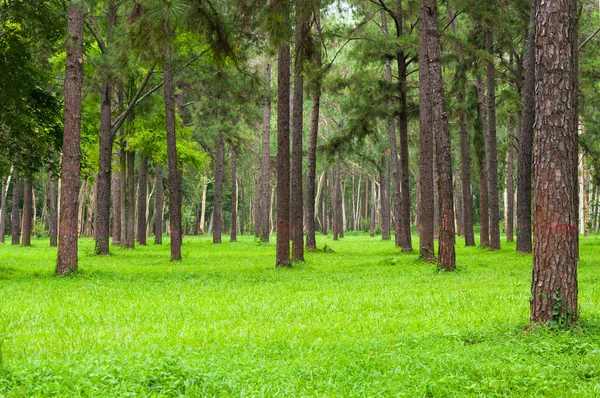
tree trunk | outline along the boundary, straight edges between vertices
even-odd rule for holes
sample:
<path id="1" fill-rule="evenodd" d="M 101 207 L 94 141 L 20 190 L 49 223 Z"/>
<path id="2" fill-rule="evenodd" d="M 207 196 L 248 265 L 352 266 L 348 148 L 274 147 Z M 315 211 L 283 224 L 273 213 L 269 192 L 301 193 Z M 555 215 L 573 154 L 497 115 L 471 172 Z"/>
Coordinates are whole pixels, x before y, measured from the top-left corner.
<path id="1" fill-rule="evenodd" d="M 121 245 L 121 229 L 122 225 L 121 214 L 121 176 L 120 167 L 116 169 L 112 176 L 112 185 L 111 189 L 112 197 L 112 245 Z M 120 166 L 120 161 L 117 159 L 113 160 L 113 166 Z M 117 157 L 119 156 L 120 150 L 116 150 Z"/>
<path id="2" fill-rule="evenodd" d="M 371 237 L 375 237 L 376 215 L 377 199 L 376 192 L 377 188 L 376 184 L 375 179 L 373 179 L 371 185 L 371 191 L 372 195 L 371 200 L 371 210 L 370 225 L 369 232 Z"/>
<path id="3" fill-rule="evenodd" d="M 31 246 L 32 223 L 33 203 L 33 189 L 32 184 L 30 179 L 26 179 L 24 184 L 23 205 L 22 237 L 22 246 Z"/>
<path id="4" fill-rule="evenodd" d="M 484 247 L 488 247 L 490 243 L 489 240 L 489 214 L 488 193 L 487 156 L 485 135 L 483 131 L 484 126 L 487 124 L 487 119 L 485 116 L 485 100 L 483 82 L 481 76 L 477 76 L 477 83 L 478 107 L 478 119 L 480 122 L 480 126 L 476 129 L 475 133 L 480 135 L 481 146 L 479 155 L 480 173 L 479 183 L 480 197 L 480 246 Z"/>
<path id="5" fill-rule="evenodd" d="M 488 102 L 487 129 L 486 139 L 488 167 L 489 199 L 490 223 L 490 250 L 500 250 L 500 218 L 498 184 L 497 144 L 496 123 L 495 84 L 495 68 L 493 58 L 493 33 L 488 29 L 485 34 L 486 46 L 490 58 L 487 62 L 487 85 L 488 93 L 487 98 Z"/>
<path id="6" fill-rule="evenodd" d="M 304 82 L 303 69 L 306 37 L 308 32 L 308 0 L 296 0 L 295 19 L 294 83 L 293 101 L 292 140 L 291 171 L 291 192 L 290 225 L 292 245 L 292 262 L 304 262 L 304 246 L 303 183 L 302 167 L 303 149 L 303 120 Z"/>
<path id="7" fill-rule="evenodd" d="M 336 193 L 335 197 L 336 199 L 336 207 L 337 217 L 336 215 L 337 225 L 336 229 L 339 238 L 344 238 L 345 223 L 344 222 L 344 192 L 342 182 L 341 162 L 338 156 L 336 171 L 336 181 L 335 185 Z"/>
<path id="8" fill-rule="evenodd" d="M 6 222 L 7 213 L 6 204 L 6 200 L 10 183 L 12 176 L 3 177 L 2 182 L 1 200 L 0 213 L 0 243 L 5 244 Z"/>
<path id="9" fill-rule="evenodd" d="M 430 92 L 431 79 L 427 59 L 428 55 L 426 31 L 427 27 L 426 22 L 430 22 L 431 17 L 427 18 L 428 10 L 430 0 L 422 0 L 420 11 L 420 25 L 421 29 L 420 36 L 419 58 L 421 61 L 419 66 L 420 140 L 420 161 L 419 165 L 420 185 L 420 199 L 418 205 L 418 226 L 420 237 L 420 255 L 427 261 L 435 264 L 434 239 L 434 188 L 433 167 L 434 151 L 432 115 Z M 437 10 L 433 19 L 437 21 Z M 434 6 L 434 11 L 438 8 Z"/>
<path id="10" fill-rule="evenodd" d="M 328 224 L 327 201 L 327 189 L 329 184 L 328 181 L 328 176 L 327 172 L 323 171 L 324 177 L 323 189 L 322 200 L 322 234 L 327 236 L 328 232 Z"/>
<path id="11" fill-rule="evenodd" d="M 212 221 L 213 227 L 213 243 L 220 244 L 222 240 L 221 233 L 222 226 L 221 222 L 222 204 L 222 185 L 224 161 L 223 157 L 224 145 L 222 132 L 219 132 L 217 137 L 216 148 L 215 180 L 214 185 L 214 197 Z"/>
<path id="12" fill-rule="evenodd" d="M 509 121 L 509 145 L 508 150 L 507 173 L 507 213 L 506 217 L 507 221 L 506 226 L 506 236 L 507 242 L 512 242 L 514 233 L 514 152 L 511 136 L 514 136 L 515 122 L 512 116 Z"/>
<path id="13" fill-rule="evenodd" d="M 163 215 L 164 200 L 163 179 L 163 166 L 159 164 L 156 169 L 156 188 L 155 205 L 154 209 L 155 215 L 154 240 L 154 244 L 162 244 Z"/>
<path id="14" fill-rule="evenodd" d="M 469 137 L 464 112 L 460 112 L 459 115 L 461 152 L 462 183 L 463 205 L 463 220 L 465 243 L 466 246 L 475 246 L 473 223 L 473 198 L 471 188 L 471 174 L 470 151 Z M 462 90 L 459 94 L 459 102 L 464 104 L 464 84 Z"/>
<path id="15" fill-rule="evenodd" d="M 276 258 L 276 267 L 291 267 L 289 243 L 290 237 L 290 150 L 290 111 L 289 107 L 290 93 L 290 51 L 288 41 L 279 37 L 280 42 L 278 48 L 278 102 L 277 117 L 278 121 L 277 186 L 277 235 Z M 281 14 L 282 19 L 286 20 L 289 15 L 289 0 L 278 0 L 276 4 Z"/>
<path id="16" fill-rule="evenodd" d="M 100 149 L 99 160 L 99 170 L 96 183 L 97 187 L 96 208 L 94 224 L 96 228 L 95 234 L 96 238 L 96 245 L 95 250 L 96 254 L 105 255 L 109 254 L 109 234 L 110 212 L 111 186 L 112 154 L 112 149 L 113 141 L 111 133 L 111 88 L 108 74 L 105 72 L 102 78 L 101 97 L 101 108 L 99 145 Z"/>
<path id="17" fill-rule="evenodd" d="M 386 155 L 383 158 L 383 167 L 380 171 L 380 190 L 381 214 L 382 240 L 390 240 L 390 208 L 389 185 L 389 159 Z"/>
<path id="18" fill-rule="evenodd" d="M 461 181 L 460 166 L 457 164 L 455 174 L 455 189 L 454 187 L 455 194 L 455 208 L 456 222 L 457 236 L 464 236 L 464 220 L 462 198 L 461 185 Z"/>
<path id="19" fill-rule="evenodd" d="M 64 97 L 64 129 L 60 205 L 59 234 L 59 244 L 57 260 L 56 275 L 63 275 L 77 270 L 78 264 L 78 221 L 77 217 L 78 207 L 78 194 L 80 182 L 80 142 L 82 99 L 83 71 L 83 37 L 84 33 L 83 22 L 83 4 L 72 2 L 68 8 L 68 35 Z"/>
<path id="20" fill-rule="evenodd" d="M 230 242 L 237 242 L 237 198 L 238 194 L 237 177 L 237 160 L 235 151 L 232 151 L 231 161 L 232 161 L 232 184 L 231 211 L 231 219 L 230 238 Z"/>
<path id="21" fill-rule="evenodd" d="M 270 226 L 271 198 L 270 173 L 270 140 L 271 130 L 270 126 L 271 116 L 271 67 L 267 58 L 265 64 L 265 70 L 266 92 L 264 101 L 263 118 L 262 146 L 261 167 L 261 186 L 260 201 L 261 205 L 260 224 L 255 226 L 264 243 L 269 243 Z M 257 191 L 254 195 L 260 195 Z M 255 223 L 258 221 L 255 218 Z"/>
<path id="22" fill-rule="evenodd" d="M 578 305 L 577 266 L 578 255 L 577 236 L 577 220 L 578 192 L 575 188 L 577 183 L 578 143 L 578 60 L 577 1 L 567 0 L 560 2 L 543 2 L 537 0 L 536 21 L 537 32 L 535 65 L 536 71 L 535 88 L 536 119 L 534 129 L 535 144 L 534 148 L 535 186 L 534 214 L 535 220 L 531 312 L 531 322 L 555 321 L 566 324 L 578 320 Z"/>
<path id="23" fill-rule="evenodd" d="M 244 185 L 243 184 L 242 179 L 238 180 L 238 190 L 240 194 L 240 202 L 239 204 L 241 208 L 241 212 L 239 212 L 240 216 L 240 227 L 239 227 L 241 236 L 242 235 L 244 235 L 246 227 L 246 212 L 245 208 L 246 198 L 246 190 Z"/>
<path id="24" fill-rule="evenodd" d="M 339 239 L 339 232 L 338 225 L 339 227 L 338 218 L 338 203 L 337 196 L 338 192 L 337 187 L 337 167 L 335 172 L 330 170 L 329 181 L 330 179 L 330 191 L 331 213 L 331 222 L 332 236 L 334 241 Z"/>
<path id="25" fill-rule="evenodd" d="M 135 151 L 132 150 L 127 153 L 127 208 L 127 238 L 126 240 L 127 248 L 132 249 L 135 247 L 135 234 L 134 234 L 136 206 L 135 205 L 136 200 L 135 193 Z"/>
<path id="26" fill-rule="evenodd" d="M 424 49 L 425 53 L 422 63 L 426 63 L 429 94 L 428 99 L 431 104 L 431 113 L 436 143 L 436 154 L 438 177 L 438 186 L 440 206 L 439 257 L 438 267 L 446 271 L 452 271 L 456 268 L 455 249 L 454 211 L 452 177 L 450 130 L 445 109 L 442 74 L 440 58 L 441 45 L 437 21 L 437 0 L 422 0 L 420 12 L 421 26 L 421 45 Z"/>
<path id="27" fill-rule="evenodd" d="M 205 231 L 205 227 L 206 205 L 206 200 L 208 181 L 206 170 L 204 170 L 202 178 L 202 183 L 203 185 L 202 192 L 201 213 L 199 227 L 199 233 L 200 235 L 204 235 Z"/>
<path id="28" fill-rule="evenodd" d="M 181 253 L 182 237 L 182 214 L 181 175 L 178 169 L 176 128 L 175 121 L 175 103 L 173 77 L 172 55 L 171 51 L 170 40 L 172 32 L 167 32 L 169 42 L 167 46 L 166 56 L 164 60 L 164 95 L 166 122 L 167 138 L 168 167 L 169 171 L 169 217 L 171 249 L 171 261 L 178 261 L 182 259 Z"/>
<path id="29" fill-rule="evenodd" d="M 137 240 L 140 245 L 146 245 L 147 236 L 146 235 L 147 228 L 146 227 L 147 220 L 146 215 L 147 190 L 148 184 L 148 158 L 142 155 L 141 158 L 141 163 L 138 172 L 138 217 L 137 222 L 138 226 L 137 231 Z"/>
<path id="30" fill-rule="evenodd" d="M 120 248 L 123 249 L 127 248 L 127 208 L 128 210 L 127 201 L 128 196 L 127 193 L 127 155 L 124 148 L 125 144 L 122 140 L 121 147 L 119 156 L 120 166 L 120 219 L 121 223 L 120 242 Z"/>

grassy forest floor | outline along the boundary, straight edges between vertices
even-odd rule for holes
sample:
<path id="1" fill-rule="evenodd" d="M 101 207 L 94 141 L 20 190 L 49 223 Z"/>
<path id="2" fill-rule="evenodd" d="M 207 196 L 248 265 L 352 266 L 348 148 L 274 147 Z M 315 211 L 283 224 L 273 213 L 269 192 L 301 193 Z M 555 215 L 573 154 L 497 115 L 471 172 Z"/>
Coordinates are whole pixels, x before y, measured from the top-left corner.
<path id="1" fill-rule="evenodd" d="M 306 253 L 306 263 L 284 270 L 275 270 L 275 244 L 261 245 L 247 235 L 234 244 L 213 245 L 209 237 L 185 237 L 182 263 L 169 263 L 169 244 L 124 251 L 114 247 L 111 257 L 93 257 L 93 240 L 83 239 L 80 244 L 80 273 L 68 278 L 53 277 L 56 254 L 45 239 L 33 240 L 33 248 L 0 246 L 0 397 L 51 396 L 264 396 L 269 397 L 334 396 L 549 396 L 564 397 L 600 395 L 600 263 L 600 237 L 582 238 L 579 274 L 581 321 L 574 329 L 554 331 L 544 327 L 528 328 L 531 255 L 516 254 L 514 243 L 504 243 L 499 253 L 457 245 L 457 273 L 437 273 L 435 266 L 419 262 L 416 254 L 400 254 L 389 241 L 363 236 L 349 236 L 336 243 L 330 237 L 318 237 L 318 247 L 328 244 L 336 253 Z"/>

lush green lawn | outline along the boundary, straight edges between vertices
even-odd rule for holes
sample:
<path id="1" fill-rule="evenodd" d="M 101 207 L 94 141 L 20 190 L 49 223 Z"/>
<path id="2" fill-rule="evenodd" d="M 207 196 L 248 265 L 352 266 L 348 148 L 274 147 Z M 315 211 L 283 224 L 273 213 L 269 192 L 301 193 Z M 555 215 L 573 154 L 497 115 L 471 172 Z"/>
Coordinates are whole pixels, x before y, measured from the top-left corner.
<path id="1" fill-rule="evenodd" d="M 459 247 L 457 273 L 437 273 L 434 266 L 418 262 L 416 254 L 400 254 L 392 245 L 377 238 L 347 236 L 343 241 L 333 242 L 330 237 L 319 237 L 319 247 L 327 243 L 336 253 L 307 253 L 307 262 L 287 271 L 274 269 L 274 243 L 264 246 L 245 236 L 236 244 L 213 245 L 208 238 L 186 237 L 181 264 L 168 262 L 169 245 L 140 247 L 128 252 L 115 248 L 111 257 L 93 257 L 93 240 L 82 240 L 80 248 L 80 274 L 70 278 L 53 277 L 56 253 L 45 240 L 34 240 L 32 248 L 0 246 L 0 339 L 2 343 L 0 370 L 0 396 L 288 396 L 523 396 L 600 396 L 600 270 L 595 260 L 600 254 L 600 238 L 581 239 L 580 288 L 581 326 L 568 332 L 527 327 L 532 257 L 514 253 L 514 244 L 504 244 L 501 252 Z"/>

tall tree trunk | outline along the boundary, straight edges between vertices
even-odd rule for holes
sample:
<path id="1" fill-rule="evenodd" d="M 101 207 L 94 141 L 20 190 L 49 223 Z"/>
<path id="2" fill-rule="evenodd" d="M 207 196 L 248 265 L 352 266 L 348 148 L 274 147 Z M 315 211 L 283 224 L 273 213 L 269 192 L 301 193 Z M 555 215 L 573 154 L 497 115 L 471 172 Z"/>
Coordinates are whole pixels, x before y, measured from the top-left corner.
<path id="1" fill-rule="evenodd" d="M 435 240 L 439 239 L 440 217 L 440 210 L 439 189 L 438 185 L 439 177 L 437 169 L 438 169 L 437 160 L 437 148 L 434 147 L 433 167 L 434 185 L 434 220 L 434 238 Z M 434 129 L 434 143 L 436 140 L 436 133 Z"/>
<path id="2" fill-rule="evenodd" d="M 134 232 L 136 207 L 135 202 L 135 151 L 132 150 L 127 153 L 127 217 L 127 248 L 132 249 L 135 247 Z"/>
<path id="3" fill-rule="evenodd" d="M 112 176 L 111 188 L 112 198 L 112 245 L 120 246 L 121 242 L 121 228 L 122 224 L 121 215 L 121 176 L 120 167 L 116 169 Z M 121 166 L 118 158 L 112 161 L 114 166 Z M 119 156 L 120 150 L 116 150 L 117 157 Z"/>
<path id="4" fill-rule="evenodd" d="M 261 204 L 260 225 L 255 226 L 262 237 L 263 243 L 269 243 L 270 226 L 271 198 L 270 173 L 270 140 L 271 130 L 270 126 L 271 118 L 271 67 L 268 59 L 265 60 L 265 70 L 266 92 L 264 101 L 263 118 L 262 146 L 261 167 Z M 254 195 L 260 195 L 257 191 Z"/>
<path id="5" fill-rule="evenodd" d="M 156 191 L 154 212 L 155 214 L 154 240 L 154 244 L 162 244 L 163 215 L 164 198 L 163 181 L 163 166 L 159 164 L 156 169 Z"/>
<path id="6" fill-rule="evenodd" d="M 461 179 L 460 166 L 457 164 L 455 174 L 455 185 L 454 189 L 455 193 L 455 205 L 456 227 L 458 236 L 464 236 L 464 220 L 462 199 L 461 184 Z"/>
<path id="7" fill-rule="evenodd" d="M 57 245 L 58 219 L 57 202 L 57 184 L 56 179 L 53 173 L 49 171 L 49 212 L 48 227 L 51 247 L 56 247 Z"/>
<path id="8" fill-rule="evenodd" d="M 342 181 L 341 162 L 338 155 L 336 170 L 336 182 L 335 186 L 336 192 L 335 198 L 336 198 L 337 225 L 337 232 L 339 238 L 343 238 L 345 229 L 344 216 L 345 211 L 344 206 L 344 191 Z"/>
<path id="9" fill-rule="evenodd" d="M 146 235 L 147 228 L 146 227 L 147 220 L 146 215 L 147 190 L 148 184 L 148 158 L 143 155 L 141 157 L 141 163 L 138 172 L 138 217 L 137 222 L 138 226 L 137 231 L 137 240 L 140 245 L 146 245 L 147 236 Z"/>
<path id="10" fill-rule="evenodd" d="M 489 240 L 490 233 L 489 232 L 489 211 L 488 192 L 487 155 L 485 135 L 483 130 L 487 123 L 487 119 L 485 116 L 485 99 L 483 83 L 481 76 L 477 76 L 477 83 L 478 109 L 478 120 L 480 121 L 480 125 L 475 129 L 475 134 L 479 134 L 483 138 L 479 141 L 482 141 L 479 155 L 480 173 L 479 183 L 480 199 L 480 246 L 484 247 L 488 247 L 490 243 Z"/>
<path id="11" fill-rule="evenodd" d="M 536 70 L 535 87 L 536 120 L 534 128 L 535 146 L 534 154 L 535 180 L 534 214 L 535 218 L 531 313 L 531 322 L 555 321 L 569 323 L 578 320 L 577 262 L 578 258 L 577 234 L 577 209 L 578 203 L 577 178 L 578 148 L 578 51 L 577 2 L 573 0 L 558 2 L 544 2 L 537 0 L 536 21 L 537 36 L 535 66 Z"/>
<path id="12" fill-rule="evenodd" d="M 22 246 L 31 246 L 32 223 L 33 207 L 33 187 L 30 178 L 26 179 L 24 184 L 23 205 L 22 237 Z"/>
<path id="13" fill-rule="evenodd" d="M 128 211 L 127 200 L 128 196 L 127 193 L 128 189 L 127 184 L 127 154 L 125 150 L 125 144 L 122 140 L 121 147 L 119 156 L 120 168 L 120 215 L 121 223 L 120 244 L 120 248 L 123 249 L 127 248 L 127 223 Z"/>
<path id="14" fill-rule="evenodd" d="M 7 213 L 6 204 L 6 200 L 10 183 L 12 176 L 3 177 L 2 182 L 1 200 L 0 213 L 0 243 L 5 244 L 6 222 Z"/>
<path id="15" fill-rule="evenodd" d="M 289 107 L 290 97 L 290 52 L 288 40 L 279 37 L 278 54 L 278 102 L 277 117 L 278 121 L 277 166 L 277 233 L 276 256 L 276 267 L 291 267 L 290 256 L 290 248 L 289 244 L 290 236 L 290 157 L 289 149 L 290 145 L 290 111 Z M 277 0 L 275 4 L 283 23 L 287 24 L 290 9 L 289 0 Z"/>
<path id="16" fill-rule="evenodd" d="M 232 184 L 231 211 L 231 219 L 230 238 L 230 242 L 237 242 L 237 199 L 238 195 L 237 174 L 237 160 L 235 151 L 233 150 L 231 155 L 232 169 Z"/>
<path id="17" fill-rule="evenodd" d="M 511 136 L 514 136 L 515 122 L 512 116 L 509 121 L 509 145 L 508 150 L 507 173 L 507 213 L 506 220 L 507 218 L 506 232 L 507 242 L 513 242 L 514 226 L 514 152 Z"/>
<path id="18" fill-rule="evenodd" d="M 57 260 L 56 275 L 63 275 L 77 270 L 78 264 L 78 221 L 77 217 L 78 207 L 78 194 L 80 182 L 80 142 L 82 99 L 83 71 L 83 20 L 84 16 L 82 3 L 70 2 L 68 9 L 68 36 L 64 96 L 64 129 L 60 205 L 59 234 L 59 244 Z"/>
<path id="19" fill-rule="evenodd" d="M 469 137 L 464 112 L 460 112 L 459 115 L 461 152 L 462 185 L 463 203 L 463 220 L 465 243 L 466 246 L 475 246 L 473 223 L 473 198 L 471 188 L 471 177 L 470 148 Z M 464 84 L 459 95 L 459 102 L 464 104 Z"/>
<path id="20" fill-rule="evenodd" d="M 490 225 L 490 250 L 500 250 L 500 216 L 498 186 L 497 142 L 496 125 L 495 83 L 495 68 L 493 58 L 493 36 L 492 32 L 489 28 L 485 34 L 487 52 L 489 53 L 490 58 L 487 62 L 487 85 L 488 93 L 487 98 L 488 102 L 487 129 L 486 139 L 488 167 L 489 197 Z"/>
<path id="21" fill-rule="evenodd" d="M 291 196 L 290 223 L 292 246 L 292 262 L 304 262 L 304 248 L 303 181 L 302 168 L 303 146 L 303 123 L 304 81 L 303 70 L 305 46 L 305 42 L 308 30 L 308 19 L 307 15 L 309 11 L 307 0 L 296 0 L 295 25 L 294 77 L 292 136 L 291 175 Z"/>
<path id="22" fill-rule="evenodd" d="M 221 232 L 222 226 L 222 187 L 223 183 L 224 151 L 223 134 L 220 130 L 217 137 L 216 148 L 215 181 L 213 212 L 213 217 L 212 221 L 213 225 L 213 243 L 220 244 L 222 240 Z"/>
<path id="23" fill-rule="evenodd" d="M 422 58 L 426 63 L 429 93 L 428 98 L 431 104 L 431 114 L 435 133 L 440 211 L 439 254 L 438 267 L 446 271 L 452 271 L 456 268 L 455 251 L 454 207 L 453 198 L 450 131 L 445 109 L 442 74 L 440 58 L 441 45 L 437 21 L 437 0 L 422 0 L 420 12 L 421 26 L 421 44 L 424 48 L 426 57 Z"/>
<path id="24" fill-rule="evenodd" d="M 205 231 L 205 227 L 206 205 L 206 200 L 208 181 L 206 170 L 204 170 L 202 178 L 202 183 L 203 185 L 202 192 L 201 213 L 199 227 L 199 233 L 200 235 L 204 235 Z"/>
<path id="25" fill-rule="evenodd" d="M 369 232 L 371 237 L 375 236 L 376 217 L 377 197 L 377 188 L 376 184 L 375 179 L 372 179 L 371 188 L 372 197 L 371 198 L 371 206 L 370 223 Z"/>
<path id="26" fill-rule="evenodd" d="M 537 1 L 531 1 L 529 33 L 526 42 L 525 67 L 525 76 L 523 96 L 522 120 L 518 140 L 517 215 L 517 251 L 529 254 L 532 250 L 531 206 L 532 200 L 532 161 L 535 115 L 535 83 L 536 77 L 535 66 L 536 8 Z"/>
<path id="27" fill-rule="evenodd" d="M 19 208 L 20 196 L 20 184 L 21 182 L 19 178 L 18 171 L 15 167 L 14 169 L 13 182 L 12 208 L 11 217 L 11 245 L 20 245 L 21 225 L 21 217 Z"/>
<path id="28" fill-rule="evenodd" d="M 240 205 L 241 209 L 240 216 L 240 234 L 244 236 L 246 225 L 246 205 L 245 207 L 246 199 L 246 190 L 244 185 L 243 184 L 242 179 L 241 179 L 239 180 L 238 181 L 238 190 L 240 193 Z"/>
<path id="29" fill-rule="evenodd" d="M 390 206 L 389 183 L 389 176 L 390 172 L 389 167 L 389 159 L 386 155 L 383 158 L 383 167 L 380 171 L 380 189 L 381 195 L 380 199 L 381 205 L 381 217 L 382 239 L 385 240 L 390 240 Z"/>
<path id="30" fill-rule="evenodd" d="M 322 234 L 327 236 L 328 232 L 328 225 L 327 202 L 327 189 L 329 184 L 328 183 L 328 176 L 327 172 L 324 171 L 323 195 L 322 198 L 322 214 L 323 212 L 322 219 L 323 219 L 322 226 Z"/>
<path id="31" fill-rule="evenodd" d="M 338 202 L 337 197 L 338 193 L 337 176 L 337 167 L 335 172 L 330 170 L 329 181 L 330 179 L 330 191 L 331 213 L 331 220 L 332 236 L 334 241 L 339 239 L 339 234 L 338 211 Z"/>
<path id="32" fill-rule="evenodd" d="M 401 246 L 401 231 L 400 227 L 401 209 L 401 194 L 399 166 L 397 151 L 398 146 L 396 136 L 395 118 L 390 114 L 387 119 L 388 134 L 390 143 L 391 167 L 391 173 L 393 193 L 393 204 L 392 208 L 393 216 L 393 222 L 395 235 L 395 246 Z M 392 74 L 390 58 L 385 58 L 384 78 L 391 86 L 392 80 Z M 381 10 L 382 31 L 385 38 L 389 38 L 386 14 L 385 10 Z M 388 108 L 393 109 L 393 100 L 390 96 L 388 100 Z"/>
<path id="33" fill-rule="evenodd" d="M 178 261 L 182 259 L 181 253 L 182 237 L 182 215 L 181 174 L 178 169 L 177 148 L 176 142 L 175 105 L 172 57 L 170 42 L 172 31 L 167 32 L 168 42 L 166 56 L 164 60 L 164 96 L 166 120 L 169 179 L 169 217 L 171 249 L 171 261 Z"/>

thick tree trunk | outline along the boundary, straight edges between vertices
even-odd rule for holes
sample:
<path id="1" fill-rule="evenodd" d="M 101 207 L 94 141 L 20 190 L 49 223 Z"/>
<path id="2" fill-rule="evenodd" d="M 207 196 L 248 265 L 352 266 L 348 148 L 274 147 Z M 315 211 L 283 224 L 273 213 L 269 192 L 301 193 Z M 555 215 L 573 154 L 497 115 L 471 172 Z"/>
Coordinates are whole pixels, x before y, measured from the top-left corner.
<path id="1" fill-rule="evenodd" d="M 255 226 L 262 237 L 263 243 L 269 243 L 269 236 L 271 228 L 270 222 L 271 202 L 270 169 L 270 140 L 271 130 L 270 126 L 271 116 L 271 67 L 268 58 L 265 63 L 265 71 L 266 91 L 264 103 L 263 116 L 262 148 L 261 165 L 261 186 L 260 201 L 261 205 L 260 224 Z M 257 191 L 254 195 L 260 195 Z"/>
<path id="2" fill-rule="evenodd" d="M 419 166 L 420 184 L 420 199 L 418 203 L 418 226 L 420 237 L 420 255 L 427 261 L 435 264 L 434 239 L 434 187 L 433 168 L 434 150 L 431 100 L 430 95 L 430 74 L 428 62 L 428 38 L 425 32 L 427 28 L 426 23 L 432 19 L 426 15 L 432 10 L 428 10 L 428 0 L 422 0 L 420 11 L 420 25 L 421 29 L 420 36 L 419 58 L 421 61 L 419 66 L 420 140 L 420 161 Z"/>
<path id="3" fill-rule="evenodd" d="M 238 195 L 237 172 L 237 159 L 235 151 L 232 151 L 231 159 L 232 165 L 232 184 L 231 211 L 231 219 L 230 238 L 230 242 L 237 242 L 237 199 Z"/>
<path id="4" fill-rule="evenodd" d="M 134 234 L 136 206 L 135 205 L 136 200 L 135 195 L 135 151 L 131 151 L 127 152 L 127 215 L 126 219 L 127 229 L 127 237 L 126 242 L 127 248 L 132 249 L 135 247 L 135 234 Z"/>
<path id="5" fill-rule="evenodd" d="M 483 82 L 482 76 L 477 76 L 477 83 L 478 107 L 478 118 L 480 122 L 480 128 L 476 129 L 475 134 L 479 134 L 482 137 L 479 157 L 480 171 L 479 185 L 480 197 L 480 246 L 484 247 L 488 247 L 490 243 L 489 238 L 489 219 L 488 184 L 487 165 L 488 167 L 485 134 L 483 130 L 487 123 L 487 119 L 485 116 L 485 100 Z"/>
<path id="6" fill-rule="evenodd" d="M 490 250 L 500 250 L 500 216 L 498 186 L 497 142 L 496 125 L 495 83 L 495 68 L 493 58 L 493 33 L 488 29 L 485 34 L 487 51 L 491 59 L 487 61 L 487 85 L 488 93 L 487 98 L 488 102 L 487 129 L 486 140 L 488 167 L 489 199 L 490 223 Z"/>
<path id="7" fill-rule="evenodd" d="M 459 118 L 460 130 L 461 152 L 462 183 L 463 205 L 463 220 L 465 243 L 466 246 L 475 246 L 473 223 L 473 198 L 471 188 L 471 174 L 470 151 L 469 136 L 467 130 L 467 126 L 464 113 L 460 111 Z M 459 102 L 464 103 L 464 92 L 459 93 Z"/>
<path id="8" fill-rule="evenodd" d="M 212 222 L 213 226 L 213 243 L 220 244 L 222 240 L 221 232 L 222 226 L 222 189 L 223 181 L 224 153 L 223 133 L 219 132 L 217 137 L 216 148 L 215 174 L 214 191 L 214 198 Z"/>
<path id="9" fill-rule="evenodd" d="M 525 76 L 523 96 L 522 120 L 518 140 L 517 215 L 517 251 L 527 253 L 532 252 L 532 232 L 531 223 L 532 173 L 533 131 L 535 120 L 535 81 L 536 77 L 535 66 L 536 8 L 537 1 L 531 1 L 529 34 L 526 43 L 527 51 L 525 57 Z"/>
<path id="10" fill-rule="evenodd" d="M 33 187 L 30 179 L 26 179 L 24 184 L 23 205 L 22 237 L 22 246 L 31 246 L 32 223 L 33 203 Z"/>
<path id="11" fill-rule="evenodd" d="M 169 216 L 171 251 L 171 261 L 177 261 L 182 259 L 181 253 L 182 237 L 182 215 L 181 174 L 178 169 L 176 128 L 175 119 L 175 103 L 173 77 L 173 71 L 171 47 L 169 42 L 164 63 L 164 96 L 166 120 L 169 179 Z M 171 32 L 166 33 L 170 41 Z"/>
<path id="12" fill-rule="evenodd" d="M 507 242 L 512 242 L 514 233 L 514 151 L 512 143 L 512 139 L 509 138 L 507 169 L 507 196 L 506 235 Z M 514 118 L 511 117 L 509 121 L 509 137 L 514 136 L 515 123 Z"/>
<path id="13" fill-rule="evenodd" d="M 138 199 L 137 240 L 140 245 L 147 245 L 146 226 L 147 221 L 146 212 L 147 193 L 148 181 L 148 158 L 142 155 L 141 158 L 141 163 L 138 172 Z"/>
<path id="14" fill-rule="evenodd" d="M 535 187 L 534 214 L 535 220 L 531 312 L 531 321 L 536 322 L 554 321 L 568 323 L 578 320 L 577 262 L 578 258 L 577 233 L 577 218 L 578 192 L 575 188 L 577 183 L 578 141 L 577 111 L 578 107 L 578 53 L 577 2 L 573 0 L 558 2 L 544 2 L 537 0 L 536 21 L 537 36 L 536 43 L 536 55 L 535 100 L 536 106 L 534 166 L 535 170 Z"/>
<path id="15" fill-rule="evenodd" d="M 436 142 L 436 154 L 438 177 L 438 184 L 440 207 L 439 256 L 438 267 L 446 271 L 452 271 L 456 268 L 455 251 L 454 206 L 453 197 L 451 153 L 450 130 L 445 109 L 442 74 L 440 58 L 441 45 L 437 21 L 437 0 L 422 0 L 420 12 L 421 26 L 421 44 L 424 48 L 426 57 L 422 58 L 427 64 L 427 73 L 429 94 L 428 99 L 431 104 L 431 113 Z"/>
<path id="16" fill-rule="evenodd" d="M 156 191 L 154 213 L 155 211 L 154 244 L 162 245 L 163 214 L 164 199 L 163 180 L 163 166 L 159 164 L 156 169 Z"/>
<path id="17" fill-rule="evenodd" d="M 303 154 L 303 121 L 304 83 L 303 68 L 306 36 L 308 32 L 308 19 L 307 15 L 309 11 L 307 0 L 296 0 L 295 21 L 294 79 L 292 132 L 291 179 L 291 196 L 290 223 L 292 246 L 292 262 L 304 262 L 304 243 L 303 186 L 302 162 Z"/>
<path id="18" fill-rule="evenodd" d="M 289 151 L 290 145 L 290 111 L 289 107 L 290 99 L 290 50 L 286 40 L 281 39 L 278 50 L 278 102 L 277 117 L 278 121 L 277 166 L 277 235 L 276 258 L 276 267 L 291 267 L 289 242 L 290 238 L 290 155 Z M 276 2 L 283 19 L 287 19 L 289 14 L 289 0 L 280 0 Z"/>
<path id="19" fill-rule="evenodd" d="M 77 217 L 78 207 L 78 197 L 80 181 L 80 143 L 83 73 L 83 17 L 83 4 L 72 2 L 68 8 L 68 35 L 64 97 L 64 130 L 61 183 L 59 231 L 59 242 L 56 271 L 56 275 L 63 275 L 77 270 L 78 264 L 78 221 Z"/>

